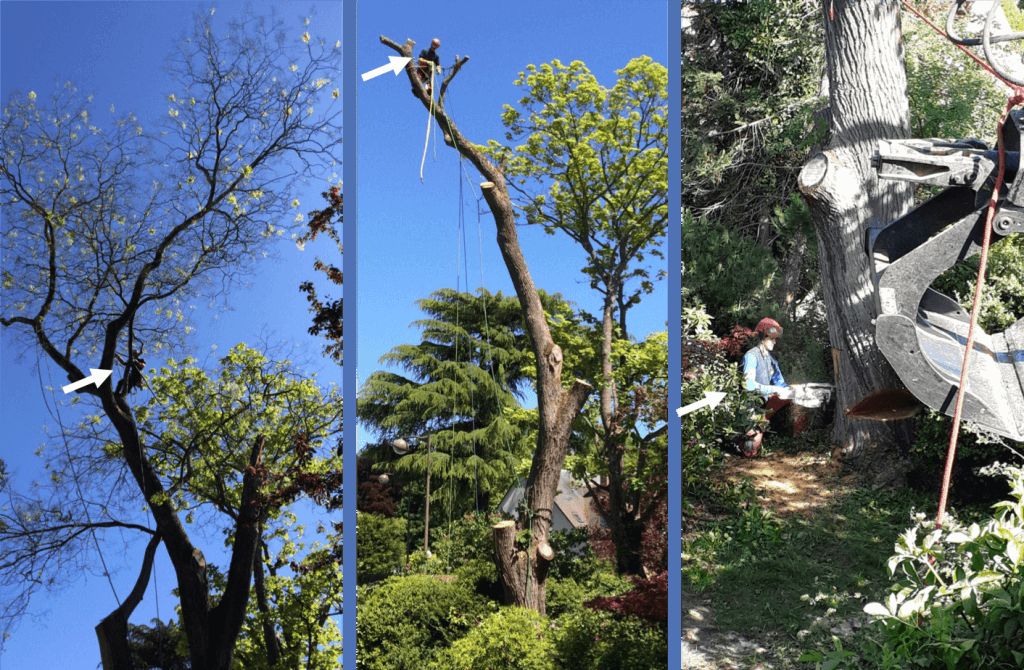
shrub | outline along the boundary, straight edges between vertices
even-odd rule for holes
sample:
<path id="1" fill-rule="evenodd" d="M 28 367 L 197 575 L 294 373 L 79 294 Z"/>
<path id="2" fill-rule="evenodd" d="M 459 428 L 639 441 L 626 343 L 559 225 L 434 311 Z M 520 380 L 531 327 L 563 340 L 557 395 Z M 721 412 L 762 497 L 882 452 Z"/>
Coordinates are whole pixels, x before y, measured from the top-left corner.
<path id="1" fill-rule="evenodd" d="M 406 520 L 402 518 L 388 517 L 362 512 L 358 512 L 357 519 L 360 549 L 357 558 L 357 569 L 361 581 L 376 581 L 398 573 L 405 563 L 405 544 Z"/>
<path id="2" fill-rule="evenodd" d="M 487 601 L 458 583 L 426 575 L 410 575 L 390 578 L 371 587 L 360 587 L 357 638 L 358 670 L 419 670 L 427 665 L 439 650 L 449 645 L 467 632 L 491 611 Z"/>
<path id="3" fill-rule="evenodd" d="M 474 559 L 467 561 L 455 569 L 454 573 L 461 584 L 470 589 L 474 590 L 480 594 L 497 598 L 500 594 L 496 567 L 493 559 L 489 557 Z"/>
<path id="4" fill-rule="evenodd" d="M 616 574 L 609 564 L 601 563 L 602 569 L 596 570 L 590 574 L 576 578 L 572 577 L 554 578 L 549 576 L 546 589 L 546 605 L 549 616 L 555 617 L 583 608 L 584 604 L 596 598 L 616 596 L 628 591 L 633 586 L 629 580 Z"/>
<path id="5" fill-rule="evenodd" d="M 447 571 L 453 571 L 465 564 L 479 559 L 493 556 L 494 548 L 492 530 L 492 526 L 496 519 L 486 513 L 472 513 L 439 527 L 434 531 L 431 546 L 433 553 L 445 564 Z"/>
<path id="6" fill-rule="evenodd" d="M 1011 498 L 995 505 L 996 514 L 986 522 L 965 527 L 952 520 L 942 529 L 929 528 L 922 523 L 906 531 L 897 542 L 895 552 L 888 564 L 895 581 L 886 600 L 868 604 L 864 611 L 878 619 L 869 634 L 866 652 L 878 668 L 967 668 L 1008 669 L 1024 667 L 1024 565 L 1021 561 L 1024 550 L 1024 469 L 1000 467 L 1011 483 Z"/>
<path id="7" fill-rule="evenodd" d="M 515 607 L 506 607 L 491 615 L 450 647 L 438 654 L 434 663 L 430 666 L 432 670 L 553 670 L 557 667 L 587 667 L 583 666 L 556 666 L 553 660 L 555 651 L 547 620 L 532 610 Z"/>
<path id="8" fill-rule="evenodd" d="M 738 365 L 727 361 L 714 340 L 700 334 L 701 315 L 707 315 L 699 307 L 693 307 L 684 318 L 684 335 L 689 337 L 682 348 L 684 360 L 682 398 L 684 404 L 704 398 L 705 392 L 725 390 L 729 393 L 717 407 L 689 413 L 682 418 L 682 488 L 684 504 L 693 499 L 704 497 L 711 491 L 716 480 L 714 472 L 720 463 L 722 445 L 734 436 L 743 432 L 763 418 L 762 403 L 756 395 L 742 392 L 742 377 Z"/>
<path id="9" fill-rule="evenodd" d="M 713 222 L 705 217 L 694 217 L 687 210 L 684 214 L 682 233 L 682 248 L 686 250 L 686 265 L 683 282 L 687 286 L 696 287 L 696 296 L 706 307 L 707 312 L 726 324 L 738 321 L 757 320 L 772 298 L 771 293 L 778 266 L 770 250 L 739 232 Z"/>
<path id="10" fill-rule="evenodd" d="M 658 622 L 667 622 L 668 606 L 667 581 L 667 572 L 663 572 L 650 578 L 636 580 L 633 588 L 625 593 L 614 596 L 600 596 L 587 603 L 588 607 L 621 615 L 628 615 Z"/>
<path id="11" fill-rule="evenodd" d="M 1001 240 L 991 246 L 988 262 L 986 280 L 978 324 L 989 333 L 1002 331 L 1024 316 L 1024 238 L 1018 235 Z M 949 269 L 934 282 L 935 289 L 955 298 L 968 312 L 971 308 L 979 261 L 979 257 L 975 256 Z"/>
<path id="12" fill-rule="evenodd" d="M 559 668 L 586 668 L 590 670 L 651 670 L 664 668 L 667 651 L 667 640 L 664 630 L 634 617 L 615 617 L 612 613 L 581 609 L 558 619 L 555 645 Z"/>

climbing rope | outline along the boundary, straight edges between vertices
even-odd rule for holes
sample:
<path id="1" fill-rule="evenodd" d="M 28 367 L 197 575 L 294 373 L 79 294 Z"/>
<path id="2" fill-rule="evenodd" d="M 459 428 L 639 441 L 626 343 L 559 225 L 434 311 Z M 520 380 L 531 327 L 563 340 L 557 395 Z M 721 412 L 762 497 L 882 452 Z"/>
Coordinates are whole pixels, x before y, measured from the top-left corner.
<path id="1" fill-rule="evenodd" d="M 420 166 L 419 176 L 421 183 L 424 181 L 424 170 L 425 162 L 430 141 L 430 133 L 433 120 L 434 100 L 434 92 L 435 70 L 432 62 L 430 65 L 431 70 L 430 79 L 430 102 L 428 112 L 425 139 Z"/>
<path id="2" fill-rule="evenodd" d="M 964 40 L 941 29 L 920 12 L 907 0 L 903 0 L 903 5 L 937 33 L 945 38 L 975 61 L 981 67 L 1011 89 L 1009 97 L 997 127 L 998 168 L 992 191 L 988 202 L 967 338 L 961 369 L 943 475 L 935 524 L 936 528 L 942 528 L 958 441 L 969 368 L 985 282 L 992 227 L 1000 192 L 1004 184 L 1006 159 L 1003 133 L 1004 125 L 1012 109 L 1024 102 L 1024 90 L 1018 84 L 1016 79 L 998 69 L 990 52 L 989 45 L 993 38 L 990 34 L 994 10 L 998 3 L 993 2 L 993 8 L 987 16 L 982 42 L 986 59 L 985 61 L 966 47 L 977 40 Z M 946 26 L 952 25 L 952 17 L 959 4 L 959 0 L 953 4 Z M 997 36 L 997 42 L 1015 38 L 1011 36 Z"/>
<path id="3" fill-rule="evenodd" d="M 68 465 L 81 508 L 90 527 L 89 532 L 98 555 L 103 572 L 116 602 L 119 608 L 122 602 L 113 583 L 112 576 L 96 534 L 89 508 L 80 484 L 79 477 L 71 452 L 59 407 L 59 403 L 54 401 L 52 408 L 44 387 L 41 372 L 38 377 L 42 397 L 49 414 L 56 420 L 60 429 L 61 439 Z M 54 385 L 51 370 L 47 367 L 47 374 L 50 388 Z M 44 368 L 37 352 L 37 369 L 42 371 Z"/>

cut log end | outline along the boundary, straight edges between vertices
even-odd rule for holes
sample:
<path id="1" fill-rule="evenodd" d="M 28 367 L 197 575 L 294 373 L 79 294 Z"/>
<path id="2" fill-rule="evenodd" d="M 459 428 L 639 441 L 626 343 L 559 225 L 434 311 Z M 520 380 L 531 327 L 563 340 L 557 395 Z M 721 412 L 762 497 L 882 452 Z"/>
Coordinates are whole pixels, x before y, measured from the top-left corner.
<path id="1" fill-rule="evenodd" d="M 798 178 L 798 187 L 802 193 L 810 195 L 823 183 L 828 173 L 829 163 L 828 157 L 823 153 L 818 153 L 806 162 L 800 172 Z"/>
<path id="2" fill-rule="evenodd" d="M 488 190 L 493 189 L 495 185 L 494 182 L 490 181 L 485 181 L 481 183 L 480 182 L 480 186 L 481 190 Z"/>
<path id="3" fill-rule="evenodd" d="M 542 542 L 537 547 L 537 553 L 539 558 L 549 562 L 554 560 L 555 552 L 548 542 Z"/>
<path id="4" fill-rule="evenodd" d="M 507 528 L 515 525 L 515 520 L 504 520 L 496 523 L 492 526 L 492 529 L 499 530 Z"/>

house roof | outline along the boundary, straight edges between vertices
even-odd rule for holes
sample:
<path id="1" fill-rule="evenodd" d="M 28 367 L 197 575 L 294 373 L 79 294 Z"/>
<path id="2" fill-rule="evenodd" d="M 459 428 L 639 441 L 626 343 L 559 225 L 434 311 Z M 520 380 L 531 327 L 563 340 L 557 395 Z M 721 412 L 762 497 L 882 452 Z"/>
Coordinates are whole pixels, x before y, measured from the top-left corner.
<path id="1" fill-rule="evenodd" d="M 584 483 L 574 479 L 571 473 L 563 469 L 560 473 L 557 493 L 554 500 L 554 504 L 574 528 L 584 528 L 595 524 L 596 513 L 589 495 L 589 491 Z M 518 508 L 525 495 L 525 479 L 520 479 L 508 491 L 499 505 L 498 510 L 502 513 L 513 518 L 518 518 Z"/>

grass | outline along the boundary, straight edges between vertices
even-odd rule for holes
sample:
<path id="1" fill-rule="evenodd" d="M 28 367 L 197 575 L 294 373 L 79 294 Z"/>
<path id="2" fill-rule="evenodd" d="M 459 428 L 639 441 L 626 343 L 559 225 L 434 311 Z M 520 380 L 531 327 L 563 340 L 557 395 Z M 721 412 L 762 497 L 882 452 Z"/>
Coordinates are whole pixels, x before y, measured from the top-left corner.
<path id="1" fill-rule="evenodd" d="M 864 603 L 885 589 L 889 582 L 886 563 L 898 534 L 908 526 L 913 508 L 927 505 L 928 499 L 906 491 L 892 492 L 857 489 L 838 498 L 812 516 L 777 517 L 753 502 L 733 516 L 707 523 L 684 539 L 683 590 L 700 593 L 713 604 L 718 627 L 756 637 L 773 634 L 794 635 L 822 614 L 840 619 L 860 613 Z"/>

